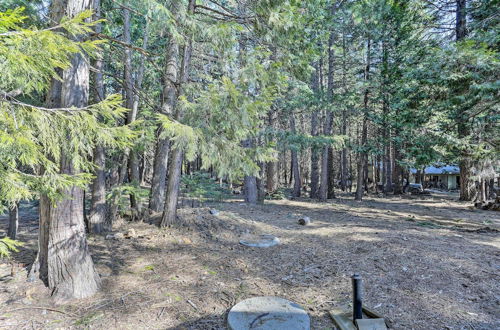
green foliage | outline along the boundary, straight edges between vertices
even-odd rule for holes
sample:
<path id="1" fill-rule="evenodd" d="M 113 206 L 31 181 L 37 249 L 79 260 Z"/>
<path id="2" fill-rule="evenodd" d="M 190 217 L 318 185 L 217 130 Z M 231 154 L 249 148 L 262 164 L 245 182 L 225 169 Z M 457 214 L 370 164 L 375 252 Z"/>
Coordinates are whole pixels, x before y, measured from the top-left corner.
<path id="1" fill-rule="evenodd" d="M 11 252 L 19 252 L 18 247 L 20 247 L 24 245 L 23 243 L 15 240 L 13 240 L 8 237 L 3 237 L 5 238 L 0 239 L 0 258 L 9 258 L 11 254 Z"/>
<path id="2" fill-rule="evenodd" d="M 195 158 L 197 150 L 198 142 L 200 138 L 200 134 L 199 130 L 196 130 L 191 127 L 172 120 L 166 116 L 162 114 L 158 114 L 157 117 L 163 128 L 160 138 L 168 138 L 171 142 L 174 149 L 180 149 L 184 151 L 188 160 L 191 161 Z"/>
<path id="3" fill-rule="evenodd" d="M 47 92 L 52 79 L 60 79 L 58 72 L 69 67 L 71 58 L 77 54 L 83 52 L 90 54 L 98 48 L 100 41 L 74 41 L 70 37 L 89 33 L 96 22 L 86 22 L 92 13 L 88 10 L 71 19 L 64 18 L 57 27 L 46 29 L 26 29 L 21 26 L 25 19 L 22 8 L 0 13 L 0 70 L 2 74 L 0 86 L 0 201 L 5 205 L 12 205 L 22 199 L 34 198 L 37 193 L 44 193 L 54 199 L 60 197 L 65 188 L 75 185 L 82 187 L 91 181 L 94 168 L 92 157 L 94 146 L 99 144 L 109 148 L 125 148 L 136 135 L 128 126 L 115 127 L 116 121 L 122 118 L 127 110 L 122 107 L 121 96 L 111 94 L 105 101 L 82 108 L 65 108 L 51 109 L 38 106 L 40 102 L 39 94 Z M 61 164 L 70 159 L 77 174 L 72 175 L 61 172 Z"/>
<path id="4" fill-rule="evenodd" d="M 215 180 L 211 178 L 209 173 L 197 172 L 190 175 L 186 175 L 182 176 L 181 180 L 182 186 L 182 191 L 185 196 L 192 198 L 196 198 L 202 201 L 221 201 L 229 197 L 231 192 L 224 185 L 220 186 Z"/>

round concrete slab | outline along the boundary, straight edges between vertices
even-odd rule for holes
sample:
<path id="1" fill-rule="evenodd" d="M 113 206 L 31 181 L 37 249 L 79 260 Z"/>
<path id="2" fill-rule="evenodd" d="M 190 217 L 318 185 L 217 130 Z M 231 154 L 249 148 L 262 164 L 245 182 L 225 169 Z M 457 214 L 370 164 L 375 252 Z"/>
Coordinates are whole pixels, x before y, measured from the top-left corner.
<path id="1" fill-rule="evenodd" d="M 299 305 L 293 302 L 277 297 L 256 297 L 244 300 L 234 306 L 230 311 L 228 315 L 228 325 L 231 330 L 295 330 L 310 330 L 310 318 L 303 308 Z"/>
<path id="2" fill-rule="evenodd" d="M 253 237 L 250 237 L 240 240 L 240 244 L 251 247 L 256 247 L 265 248 L 274 246 L 280 244 L 280 240 L 276 237 L 274 235 L 264 234 L 265 235 L 261 235 L 257 238 Z"/>

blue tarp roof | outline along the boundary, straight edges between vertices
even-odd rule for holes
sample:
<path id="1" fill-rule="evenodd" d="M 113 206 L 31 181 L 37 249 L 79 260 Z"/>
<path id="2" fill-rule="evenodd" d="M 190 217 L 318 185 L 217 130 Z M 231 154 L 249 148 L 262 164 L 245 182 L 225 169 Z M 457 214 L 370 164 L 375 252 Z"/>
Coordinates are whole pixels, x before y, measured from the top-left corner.
<path id="1" fill-rule="evenodd" d="M 428 175 L 451 174 L 453 174 L 458 175 L 460 172 L 459 167 L 454 165 L 445 165 L 443 166 L 431 166 L 425 167 L 424 173 Z M 418 170 L 413 168 L 410 170 L 412 174 L 415 174 Z"/>

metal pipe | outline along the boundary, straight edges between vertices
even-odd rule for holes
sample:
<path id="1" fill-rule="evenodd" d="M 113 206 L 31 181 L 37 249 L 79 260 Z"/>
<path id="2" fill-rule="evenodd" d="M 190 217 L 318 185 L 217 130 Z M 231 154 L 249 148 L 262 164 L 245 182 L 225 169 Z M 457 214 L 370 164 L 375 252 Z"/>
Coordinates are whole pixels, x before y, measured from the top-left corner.
<path id="1" fill-rule="evenodd" d="M 363 292 L 362 279 L 360 275 L 359 274 L 355 274 L 350 278 L 352 279 L 353 295 L 353 320 L 359 319 L 363 319 L 362 312 L 362 304 Z"/>

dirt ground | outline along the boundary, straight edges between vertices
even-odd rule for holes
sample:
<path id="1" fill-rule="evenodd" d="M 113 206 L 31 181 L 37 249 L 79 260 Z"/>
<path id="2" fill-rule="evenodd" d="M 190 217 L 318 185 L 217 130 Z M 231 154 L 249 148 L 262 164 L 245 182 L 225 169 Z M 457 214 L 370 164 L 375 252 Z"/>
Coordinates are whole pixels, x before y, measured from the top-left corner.
<path id="1" fill-rule="evenodd" d="M 26 266 L 33 260 L 36 248 L 37 220 L 32 209 L 25 207 L 21 213 L 20 240 L 28 242 L 21 252 L 15 254 L 11 262 L 0 263 L 0 328 L 15 329 L 47 328 L 160 329 L 225 329 L 225 318 L 230 307 L 245 298 L 268 295 L 284 297 L 302 305 L 310 313 L 313 329 L 334 329 L 327 312 L 333 308 L 349 308 L 351 289 L 350 277 L 354 272 L 363 275 L 365 286 L 365 304 L 384 316 L 394 329 L 500 329 L 500 216 L 499 212 L 476 210 L 456 201 L 456 195 L 434 194 L 430 196 L 411 196 L 383 198 L 371 197 L 360 203 L 345 195 L 327 203 L 320 203 L 308 200 L 283 200 L 267 201 L 263 206 L 248 206 L 237 200 L 180 210 L 179 215 L 187 227 L 161 230 L 147 223 L 126 223 L 119 228 L 122 233 L 134 228 L 135 238 L 114 240 L 99 236 L 89 237 L 92 253 L 103 282 L 103 291 L 91 298 L 65 305 L 54 305 L 48 297 L 48 290 L 40 283 L 26 283 Z M 268 248 L 250 248 L 238 244 L 241 237 L 253 234 L 274 234 L 281 240 L 281 245 Z M 309 216 L 313 222 L 308 227 L 296 224 L 300 216 Z M 210 206 L 221 211 L 216 217 L 208 212 Z M 6 220 L 2 218 L 0 231 L 6 231 Z"/>

